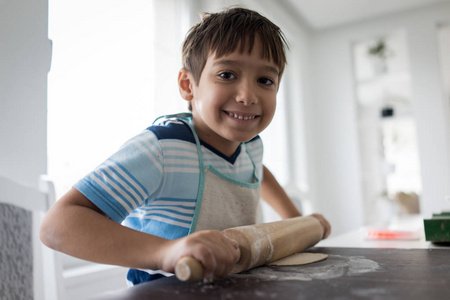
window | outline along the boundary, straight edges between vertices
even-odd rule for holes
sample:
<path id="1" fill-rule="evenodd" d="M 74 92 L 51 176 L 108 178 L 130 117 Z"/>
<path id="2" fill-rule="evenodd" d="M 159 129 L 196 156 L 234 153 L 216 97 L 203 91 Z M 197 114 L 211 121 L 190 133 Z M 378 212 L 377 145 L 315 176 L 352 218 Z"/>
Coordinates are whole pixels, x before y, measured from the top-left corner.
<path id="1" fill-rule="evenodd" d="M 179 96 L 177 85 L 177 73 L 180 66 L 179 52 L 182 37 L 177 10 L 169 6 L 172 1 L 157 1 L 137 0 L 131 1 L 101 0 L 95 1 L 81 0 L 79 1 L 50 1 L 49 22 L 49 35 L 53 42 L 52 68 L 49 74 L 48 102 L 48 134 L 49 174 L 55 181 L 58 196 L 65 192 L 79 179 L 95 167 L 116 150 L 121 144 L 150 125 L 157 116 L 186 109 L 186 105 Z M 173 24 L 155 31 L 155 23 L 158 17 L 153 6 L 157 4 L 160 13 L 162 8 L 171 11 L 165 15 L 166 20 L 163 24 Z M 174 37 L 162 39 L 161 36 Z"/>

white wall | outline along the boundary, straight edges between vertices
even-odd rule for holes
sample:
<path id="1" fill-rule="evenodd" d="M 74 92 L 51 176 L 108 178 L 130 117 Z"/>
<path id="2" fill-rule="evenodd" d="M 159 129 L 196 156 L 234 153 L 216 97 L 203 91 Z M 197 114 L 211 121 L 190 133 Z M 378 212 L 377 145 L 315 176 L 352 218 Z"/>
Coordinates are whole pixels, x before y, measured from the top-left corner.
<path id="1" fill-rule="evenodd" d="M 47 0 L 28 1 L 24 0 L 0 1 L 0 175 L 1 175 L 28 186 L 37 187 L 38 176 L 47 172 L 47 141 L 46 137 L 47 123 L 47 74 L 50 68 L 51 46 L 47 33 L 48 25 Z"/>
<path id="2" fill-rule="evenodd" d="M 51 44 L 47 36 L 48 4 L 47 0 L 28 1 L 24 0 L 16 0 L 14 1 L 0 1 L 0 175 L 26 186 L 37 188 L 39 175 L 47 173 L 47 74 L 50 68 L 51 52 Z M 35 277 L 34 282 L 36 293 L 42 292 L 42 278 Z M 42 261 L 34 261 L 34 267 L 35 271 L 42 267 Z M 40 249 L 35 249 L 34 255 L 40 254 Z M 35 225 L 38 217 L 37 213 L 34 218 Z"/>
<path id="3" fill-rule="evenodd" d="M 308 131 L 307 141 L 308 147 L 308 160 L 310 164 L 310 184 L 315 210 L 320 212 L 328 218 L 333 227 L 333 234 L 361 226 L 363 211 L 361 194 L 357 136 L 356 103 L 353 97 L 352 72 L 352 65 L 349 42 L 347 37 L 334 32 L 321 32 L 313 34 L 311 49 L 311 60 L 312 96 L 306 100 L 307 104 L 308 118 L 306 119 Z"/>
<path id="4" fill-rule="evenodd" d="M 449 103 L 444 97 L 440 74 L 436 36 L 438 23 L 450 19 L 450 4 L 447 3 L 409 11 L 373 20 L 313 33 L 311 49 L 311 70 L 313 97 L 307 99 L 307 110 L 310 116 L 306 121 L 308 130 L 308 159 L 311 165 L 310 182 L 316 208 L 327 216 L 334 226 L 333 231 L 337 233 L 352 229 L 362 224 L 361 172 L 359 162 L 357 127 L 356 118 L 356 103 L 353 84 L 351 46 L 354 41 L 385 35 L 400 28 L 406 29 L 409 46 L 411 74 L 423 183 L 423 191 L 421 201 L 422 213 L 426 216 L 445 208 L 444 196 L 450 195 L 450 152 L 449 129 L 445 120 L 449 118 Z"/>

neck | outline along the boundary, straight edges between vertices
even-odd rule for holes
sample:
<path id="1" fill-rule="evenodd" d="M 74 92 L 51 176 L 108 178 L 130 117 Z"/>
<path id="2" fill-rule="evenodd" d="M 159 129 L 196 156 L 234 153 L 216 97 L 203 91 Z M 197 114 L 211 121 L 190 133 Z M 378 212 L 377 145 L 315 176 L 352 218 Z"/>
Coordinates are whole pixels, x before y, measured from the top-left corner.
<path id="1" fill-rule="evenodd" d="M 206 132 L 204 131 L 193 122 L 194 128 L 198 136 L 198 138 L 226 156 L 231 157 L 235 153 L 239 146 L 241 142 L 235 141 L 229 141 L 214 133 Z"/>

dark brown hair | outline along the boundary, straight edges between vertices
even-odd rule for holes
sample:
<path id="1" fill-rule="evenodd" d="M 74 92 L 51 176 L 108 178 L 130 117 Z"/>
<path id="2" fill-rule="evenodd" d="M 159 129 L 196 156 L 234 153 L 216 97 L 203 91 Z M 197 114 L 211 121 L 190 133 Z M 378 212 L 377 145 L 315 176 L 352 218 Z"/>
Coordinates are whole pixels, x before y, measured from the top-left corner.
<path id="1" fill-rule="evenodd" d="M 190 29 L 186 37 L 182 47 L 182 59 L 183 67 L 187 69 L 193 76 L 196 84 L 198 84 L 204 67 L 208 57 L 213 52 L 217 58 L 231 53 L 238 49 L 242 53 L 246 48 L 250 54 L 252 49 L 257 35 L 262 43 L 263 54 L 263 59 L 272 60 L 276 64 L 279 69 L 279 78 L 282 75 L 286 64 L 286 56 L 285 52 L 288 47 L 285 37 L 280 28 L 263 16 L 256 12 L 251 10 L 238 7 L 232 7 L 218 13 L 205 13 L 202 18 L 202 21 Z"/>

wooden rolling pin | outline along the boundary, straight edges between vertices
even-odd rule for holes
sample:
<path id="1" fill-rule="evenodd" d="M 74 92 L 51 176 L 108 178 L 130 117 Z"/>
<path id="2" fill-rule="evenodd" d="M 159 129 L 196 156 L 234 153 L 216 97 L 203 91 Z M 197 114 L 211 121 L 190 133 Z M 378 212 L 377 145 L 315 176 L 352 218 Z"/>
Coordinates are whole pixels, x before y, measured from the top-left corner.
<path id="1" fill-rule="evenodd" d="M 239 244 L 240 256 L 238 261 L 234 266 L 231 272 L 237 273 L 272 262 L 313 246 L 321 240 L 323 236 L 323 227 L 317 219 L 308 215 L 307 217 L 298 217 L 275 222 L 237 227 L 224 230 L 223 233 L 230 238 L 235 240 Z M 175 273 L 178 279 L 182 281 L 195 281 L 203 278 L 203 267 L 198 261 L 190 257 L 183 257 L 177 263 L 175 269 Z"/>

